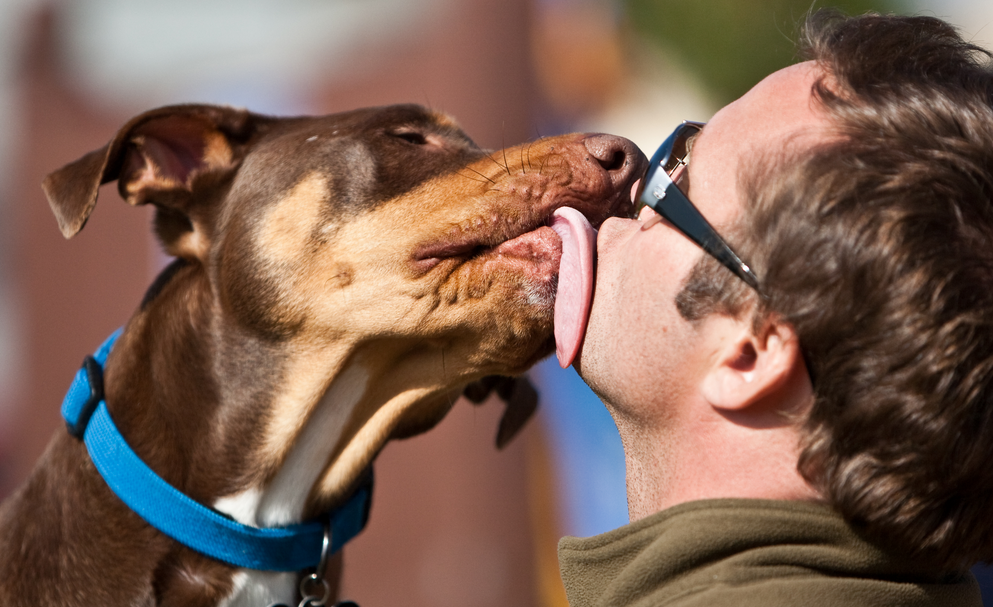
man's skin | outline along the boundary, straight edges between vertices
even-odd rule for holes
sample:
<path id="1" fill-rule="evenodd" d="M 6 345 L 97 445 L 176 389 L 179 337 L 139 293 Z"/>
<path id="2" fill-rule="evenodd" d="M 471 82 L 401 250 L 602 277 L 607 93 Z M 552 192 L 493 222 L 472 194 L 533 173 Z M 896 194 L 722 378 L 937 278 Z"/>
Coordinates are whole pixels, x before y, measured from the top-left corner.
<path id="1" fill-rule="evenodd" d="M 797 472 L 799 424 L 812 399 L 811 383 L 792 327 L 772 318 L 755 335 L 750 314 L 737 319 L 715 314 L 693 324 L 680 316 L 673 300 L 703 251 L 647 208 L 637 220 L 614 218 L 605 222 L 599 231 L 595 293 L 583 347 L 574 366 L 607 406 L 618 427 L 625 450 L 629 515 L 632 522 L 682 502 L 712 498 L 755 498 L 816 501 L 821 497 Z M 743 205 L 738 174 L 758 165 L 757 160 L 776 162 L 788 149 L 805 149 L 831 137 L 830 125 L 810 90 L 821 71 L 810 61 L 771 74 L 743 97 L 719 111 L 695 139 L 690 164 L 676 181 L 718 232 L 726 235 Z"/>

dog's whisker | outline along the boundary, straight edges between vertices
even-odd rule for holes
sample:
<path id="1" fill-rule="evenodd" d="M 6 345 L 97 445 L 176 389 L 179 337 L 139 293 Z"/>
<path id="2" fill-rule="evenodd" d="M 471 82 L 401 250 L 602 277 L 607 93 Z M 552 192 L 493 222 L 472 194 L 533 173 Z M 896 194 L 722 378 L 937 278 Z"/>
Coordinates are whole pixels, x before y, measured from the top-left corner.
<path id="1" fill-rule="evenodd" d="M 483 173 L 471 167 L 467 166 L 463 167 L 466 168 L 470 170 L 484 178 L 486 180 L 495 185 L 496 185 L 496 182 Z"/>
<path id="2" fill-rule="evenodd" d="M 465 174 L 458 170 L 457 174 L 462 177 L 474 181 L 481 183 L 485 183 L 487 181 L 480 179 L 479 179 L 470 175 Z"/>
<path id="3" fill-rule="evenodd" d="M 508 176 L 511 176 L 511 172 L 510 170 L 506 152 L 507 148 L 506 143 L 506 126 L 504 122 L 502 125 L 502 137 L 501 146 L 503 154 L 504 163 L 504 167 L 507 172 Z"/>
<path id="4" fill-rule="evenodd" d="M 506 167 L 497 160 L 493 155 L 489 155 L 488 158 L 495 164 L 502 169 L 506 169 Z"/>
<path id="5" fill-rule="evenodd" d="M 507 149 L 506 140 L 506 126 L 505 122 L 502 123 L 501 142 L 501 147 L 503 152 L 504 162 L 504 166 L 507 171 L 508 175 L 512 174 L 511 173 L 509 168 L 509 164 L 507 160 L 506 149 Z"/>

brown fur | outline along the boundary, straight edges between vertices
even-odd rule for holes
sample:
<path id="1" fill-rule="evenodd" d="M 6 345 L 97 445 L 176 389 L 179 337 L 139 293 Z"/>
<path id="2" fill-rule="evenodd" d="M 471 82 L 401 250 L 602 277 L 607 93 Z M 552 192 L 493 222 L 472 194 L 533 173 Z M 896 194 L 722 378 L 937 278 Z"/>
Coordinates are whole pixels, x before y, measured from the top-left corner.
<path id="1" fill-rule="evenodd" d="M 147 112 L 125 125 L 109 145 L 49 175 L 44 185 L 62 231 L 68 238 L 82 228 L 95 204 L 99 184 L 115 180 L 127 203 L 156 205 L 155 228 L 167 251 L 178 258 L 153 285 L 106 362 L 106 395 L 112 417 L 136 453 L 163 478 L 204 505 L 254 488 L 265 494 L 297 460 L 306 433 L 328 433 L 327 457 L 312 473 L 315 480 L 295 512 L 265 517 L 308 519 L 340 502 L 388 439 L 424 431 L 440 420 L 466 385 L 488 375 L 516 375 L 550 352 L 555 277 L 560 251 L 545 222 L 557 206 L 574 205 L 598 225 L 609 215 L 628 212 L 630 184 L 646 162 L 630 142 L 606 136 L 567 135 L 491 154 L 480 150 L 449 118 L 416 106 L 394 106 L 313 118 L 273 118 L 214 106 L 176 106 Z M 216 605 L 231 594 L 234 569 L 183 548 L 145 524 L 113 495 L 93 468 L 82 443 L 59 431 L 29 481 L 0 508 L 0 605 L 78 605 L 111 604 Z M 492 248 L 529 231 L 530 245 L 493 252 Z M 501 441 L 513 433 L 528 415 L 511 410 Z M 257 520 L 257 524 L 280 524 L 288 520 Z"/>

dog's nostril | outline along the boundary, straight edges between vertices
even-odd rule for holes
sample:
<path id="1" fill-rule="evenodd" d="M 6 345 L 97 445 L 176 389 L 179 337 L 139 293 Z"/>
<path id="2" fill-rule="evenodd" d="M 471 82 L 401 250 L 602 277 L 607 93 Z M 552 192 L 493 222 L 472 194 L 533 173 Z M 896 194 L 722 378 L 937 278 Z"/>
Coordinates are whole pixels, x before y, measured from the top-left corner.
<path id="1" fill-rule="evenodd" d="M 586 137 L 583 141 L 585 147 L 591 156 L 596 159 L 601 169 L 604 170 L 611 184 L 616 188 L 622 189 L 629 188 L 637 173 L 645 171 L 647 160 L 642 153 L 633 142 L 623 137 L 604 134 L 594 134 Z"/>
<path id="2" fill-rule="evenodd" d="M 598 134 L 587 137 L 584 141 L 585 147 L 603 169 L 611 173 L 621 171 L 630 165 L 629 161 L 636 152 L 634 144 L 625 138 L 603 134 Z"/>
<path id="3" fill-rule="evenodd" d="M 624 167 L 627 156 L 623 151 L 617 150 L 607 160 L 599 159 L 597 160 L 603 168 L 608 171 L 615 171 Z"/>

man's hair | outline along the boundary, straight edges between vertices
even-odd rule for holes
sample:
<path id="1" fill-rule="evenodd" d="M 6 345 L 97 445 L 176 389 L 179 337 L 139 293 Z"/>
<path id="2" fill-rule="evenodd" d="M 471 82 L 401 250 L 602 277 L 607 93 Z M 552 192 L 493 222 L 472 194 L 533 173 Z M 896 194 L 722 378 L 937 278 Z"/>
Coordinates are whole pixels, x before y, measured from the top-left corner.
<path id="1" fill-rule="evenodd" d="M 699 263 L 676 300 L 680 312 L 691 321 L 712 313 L 739 315 L 754 309 L 757 323 L 773 313 L 794 327 L 814 383 L 815 398 L 803 428 L 799 471 L 851 522 L 886 545 L 950 570 L 993 559 L 993 107 L 993 73 L 988 52 L 963 42 L 952 27 L 935 18 L 868 15 L 852 18 L 821 10 L 808 18 L 804 38 L 806 52 L 825 72 L 813 90 L 839 137 L 793 155 L 774 151 L 740 178 L 746 197 L 735 246 L 758 272 L 763 298 L 757 298 L 733 276 L 709 260 Z"/>

